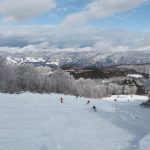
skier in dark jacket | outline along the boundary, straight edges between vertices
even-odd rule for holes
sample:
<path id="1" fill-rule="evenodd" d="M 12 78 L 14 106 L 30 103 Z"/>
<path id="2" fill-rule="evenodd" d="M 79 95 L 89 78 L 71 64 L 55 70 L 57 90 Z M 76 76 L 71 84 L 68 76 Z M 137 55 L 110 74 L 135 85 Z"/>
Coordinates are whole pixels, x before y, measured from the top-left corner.
<path id="1" fill-rule="evenodd" d="M 86 104 L 89 104 L 90 103 L 89 99 Z"/>
<path id="2" fill-rule="evenodd" d="M 96 111 L 96 106 L 94 104 L 92 108 L 96 113 L 97 109 Z"/>
<path id="3" fill-rule="evenodd" d="M 63 103 L 63 98 L 61 96 L 61 100 L 60 98 L 61 103 Z"/>

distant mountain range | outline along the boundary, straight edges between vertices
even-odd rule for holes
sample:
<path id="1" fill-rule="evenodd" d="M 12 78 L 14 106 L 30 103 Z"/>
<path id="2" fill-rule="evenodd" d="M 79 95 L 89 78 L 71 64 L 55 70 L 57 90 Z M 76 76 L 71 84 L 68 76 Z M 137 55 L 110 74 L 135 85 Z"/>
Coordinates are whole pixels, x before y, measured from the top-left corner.
<path id="1" fill-rule="evenodd" d="M 79 69 L 77 68 L 84 69 L 97 68 L 114 66 L 118 65 L 135 64 L 149 64 L 150 62 L 150 52 L 148 51 L 141 51 L 121 52 L 111 52 L 101 53 L 98 51 L 89 51 L 85 52 L 60 52 L 58 53 L 46 52 L 18 53 L 13 54 L 5 53 L 0 53 L 5 57 L 6 57 L 8 63 L 11 64 L 32 64 L 36 66 L 43 66 L 56 67 L 60 67 L 64 69 Z"/>

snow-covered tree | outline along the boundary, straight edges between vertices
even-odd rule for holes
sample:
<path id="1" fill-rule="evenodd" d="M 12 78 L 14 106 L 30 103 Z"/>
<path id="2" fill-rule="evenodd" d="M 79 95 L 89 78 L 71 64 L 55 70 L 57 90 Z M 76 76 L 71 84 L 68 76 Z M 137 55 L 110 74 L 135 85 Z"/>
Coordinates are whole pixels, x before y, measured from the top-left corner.
<path id="1" fill-rule="evenodd" d="M 131 98 L 134 93 L 135 95 L 137 91 L 137 87 L 135 86 L 131 86 Z"/>
<path id="2" fill-rule="evenodd" d="M 74 80 L 73 76 L 69 75 L 70 74 L 64 71 L 59 69 L 60 70 L 57 70 L 53 73 L 51 74 L 50 79 L 50 87 L 53 92 L 61 93 L 70 92 L 68 93 L 73 93 L 75 89 L 76 84 L 75 83 L 75 78 Z"/>
<path id="3" fill-rule="evenodd" d="M 127 84 L 124 88 L 124 94 L 128 95 L 131 94 L 131 89 Z"/>
<path id="4" fill-rule="evenodd" d="M 132 87 L 129 92 L 129 88 L 127 85 L 124 89 L 123 86 L 119 84 L 121 83 L 108 82 L 100 80 L 96 80 L 80 78 L 76 81 L 73 76 L 69 74 L 69 73 L 59 69 L 49 74 L 49 68 L 45 67 L 37 67 L 30 65 L 8 65 L 5 59 L 0 57 L 0 92 L 12 92 L 10 93 L 24 91 L 38 92 L 43 93 L 41 92 L 46 92 L 51 93 L 49 92 L 62 93 L 67 93 L 75 95 L 79 95 L 87 97 L 100 98 L 114 94 L 117 94 L 118 96 L 124 92 L 124 93 L 130 93 L 132 94 L 136 93 L 136 88 L 137 87 L 133 86 Z"/>

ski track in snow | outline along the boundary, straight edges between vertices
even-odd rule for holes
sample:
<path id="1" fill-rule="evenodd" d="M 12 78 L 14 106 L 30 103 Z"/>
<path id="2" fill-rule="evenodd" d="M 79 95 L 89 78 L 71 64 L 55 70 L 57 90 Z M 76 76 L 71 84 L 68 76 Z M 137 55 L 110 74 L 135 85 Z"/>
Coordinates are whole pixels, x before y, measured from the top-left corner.
<path id="1" fill-rule="evenodd" d="M 20 95 L 14 95 L 0 94 L 0 150 L 111 150 L 148 150 L 143 148 L 150 146 L 150 142 L 148 145 L 150 130 L 150 121 L 149 117 L 150 109 L 144 109 L 138 105 L 142 102 L 139 100 L 145 100 L 145 97 L 135 96 L 132 99 L 128 97 L 124 96 L 118 99 L 118 105 L 119 111 L 116 111 L 116 104 L 117 103 L 113 102 L 114 97 L 109 98 L 105 98 L 102 100 L 97 100 L 91 99 L 90 105 L 85 102 L 90 99 L 83 98 L 76 98 L 73 96 L 68 96 L 56 94 L 52 94 L 50 95 L 46 94 L 42 95 L 38 94 L 25 93 Z M 97 107 L 97 112 L 95 112 L 91 109 L 93 104 Z M 60 104 L 60 97 L 64 97 L 64 104 Z M 130 99 L 129 103 L 126 101 Z"/>
<path id="2" fill-rule="evenodd" d="M 99 112 L 98 110 L 100 116 L 108 119 L 115 125 L 131 133 L 135 136 L 130 142 L 130 146 L 126 149 L 129 150 L 139 150 L 139 145 L 140 140 L 141 140 L 147 135 L 147 131 L 150 131 L 150 128 L 146 127 L 146 129 L 142 129 L 145 127 L 143 126 L 140 127 L 138 124 L 140 123 L 140 121 L 138 117 L 136 117 L 138 116 L 132 113 L 133 112 L 129 113 L 131 115 L 126 114 L 126 113 L 121 111 L 117 112 L 113 112 L 115 113 L 116 113 L 116 114 L 112 116 L 112 113 L 99 110 Z M 131 123 L 134 122 L 134 124 Z M 136 120 L 136 125 L 135 123 Z"/>

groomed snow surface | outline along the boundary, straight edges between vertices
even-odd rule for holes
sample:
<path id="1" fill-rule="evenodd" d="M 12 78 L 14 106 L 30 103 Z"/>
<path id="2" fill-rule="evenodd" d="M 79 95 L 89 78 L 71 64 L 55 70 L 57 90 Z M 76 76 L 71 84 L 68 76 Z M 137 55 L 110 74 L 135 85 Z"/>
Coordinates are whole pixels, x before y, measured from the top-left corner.
<path id="1" fill-rule="evenodd" d="M 147 100 L 147 97 L 139 96 L 132 96 L 134 97 L 120 95 L 120 98 L 113 96 L 110 98 L 106 98 L 99 100 L 81 98 L 77 98 L 73 96 L 69 96 L 56 94 L 37 94 L 26 93 L 19 95 L 0 94 L 0 150 L 150 150 L 150 109 L 139 106 L 140 102 Z M 91 109 L 94 104 L 97 108 L 97 112 Z M 64 104 L 60 103 L 60 99 L 62 96 L 64 100 Z M 90 104 L 86 104 L 87 100 L 90 100 Z M 113 102 L 115 98 L 119 102 Z"/>

